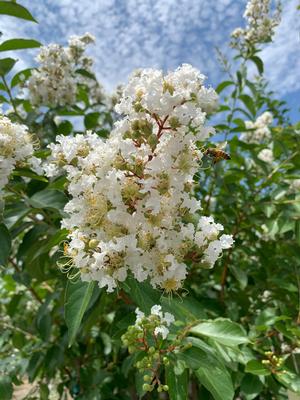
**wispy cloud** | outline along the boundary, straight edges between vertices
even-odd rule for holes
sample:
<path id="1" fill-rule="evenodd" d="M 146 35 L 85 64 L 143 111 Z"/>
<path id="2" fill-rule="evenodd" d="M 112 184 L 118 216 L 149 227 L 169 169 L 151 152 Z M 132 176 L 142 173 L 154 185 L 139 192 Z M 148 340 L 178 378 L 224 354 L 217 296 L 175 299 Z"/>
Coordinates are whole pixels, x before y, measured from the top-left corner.
<path id="1" fill-rule="evenodd" d="M 8 19 L 3 29 L 6 37 L 27 36 L 38 38 L 44 43 L 55 42 L 66 44 L 68 36 L 88 31 L 96 36 L 97 44 L 92 50 L 96 63 L 97 74 L 107 88 L 111 89 L 121 82 L 125 81 L 133 69 L 143 67 L 156 67 L 171 69 L 184 62 L 188 62 L 198 67 L 209 77 L 209 81 L 215 84 L 220 78 L 221 71 L 214 50 L 217 45 L 223 52 L 228 53 L 229 33 L 243 22 L 241 17 L 246 1 L 228 0 L 130 0 L 84 0 L 77 2 L 70 0 L 25 0 L 21 2 L 31 10 L 39 21 L 39 25 L 28 23 L 19 24 L 18 20 Z M 276 35 L 275 42 L 267 46 L 262 54 L 266 64 L 266 71 L 272 85 L 282 96 L 300 89 L 299 24 L 296 10 L 297 0 L 287 0 L 284 5 L 283 21 Z M 29 60 L 22 58 L 23 66 Z"/>

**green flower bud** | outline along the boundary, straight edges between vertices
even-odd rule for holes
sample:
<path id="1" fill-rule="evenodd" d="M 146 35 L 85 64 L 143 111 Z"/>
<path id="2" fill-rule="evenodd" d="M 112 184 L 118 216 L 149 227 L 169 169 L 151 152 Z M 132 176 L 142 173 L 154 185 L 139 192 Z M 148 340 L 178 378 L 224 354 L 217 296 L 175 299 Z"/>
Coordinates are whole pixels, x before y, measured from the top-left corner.
<path id="1" fill-rule="evenodd" d="M 91 239 L 88 244 L 88 245 L 90 249 L 94 249 L 98 246 L 99 242 L 99 241 L 95 239 Z"/>
<path id="2" fill-rule="evenodd" d="M 168 385 L 164 385 L 163 388 L 164 391 L 168 391 L 169 389 Z"/>
<path id="3" fill-rule="evenodd" d="M 142 389 L 143 387 L 143 391 L 147 392 L 151 390 L 151 385 L 148 384 L 148 383 L 144 383 L 146 384 L 143 384 Z"/>

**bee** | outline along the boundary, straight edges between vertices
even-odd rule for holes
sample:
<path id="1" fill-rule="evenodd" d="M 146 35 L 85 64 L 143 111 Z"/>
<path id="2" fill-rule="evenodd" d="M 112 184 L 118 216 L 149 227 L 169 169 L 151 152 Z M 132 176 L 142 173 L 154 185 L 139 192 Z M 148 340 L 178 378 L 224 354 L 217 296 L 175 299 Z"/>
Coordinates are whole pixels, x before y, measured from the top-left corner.
<path id="1" fill-rule="evenodd" d="M 215 164 L 222 160 L 230 160 L 231 158 L 229 154 L 222 150 L 225 148 L 227 144 L 227 142 L 224 142 L 226 143 L 222 143 L 220 146 L 213 148 L 209 148 L 203 153 L 206 155 L 212 158 L 213 160 L 213 164 Z"/>

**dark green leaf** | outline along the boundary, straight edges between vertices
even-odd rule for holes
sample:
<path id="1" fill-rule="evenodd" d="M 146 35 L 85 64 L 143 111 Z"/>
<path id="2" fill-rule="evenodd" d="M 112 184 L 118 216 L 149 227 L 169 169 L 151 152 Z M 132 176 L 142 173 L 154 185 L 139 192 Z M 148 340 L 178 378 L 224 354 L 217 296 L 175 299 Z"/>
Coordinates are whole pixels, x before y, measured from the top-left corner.
<path id="1" fill-rule="evenodd" d="M 296 240 L 300 246 L 300 220 L 296 220 L 295 225 L 295 236 Z"/>
<path id="2" fill-rule="evenodd" d="M 32 39 L 28 39 L 16 38 L 17 39 L 12 39 L 5 41 L 0 44 L 0 52 L 3 51 L 17 50 L 24 49 L 32 48 L 36 48 L 41 46 L 41 43 L 37 41 Z"/>
<path id="3" fill-rule="evenodd" d="M 13 390 L 13 386 L 10 377 L 6 375 L 0 375 L 0 396 L 1 400 L 8 400 L 12 399 Z"/>
<path id="4" fill-rule="evenodd" d="M 152 306 L 159 303 L 160 293 L 152 288 L 149 283 L 145 282 L 138 282 L 135 278 L 129 277 L 123 284 L 123 288 L 134 302 L 142 311 L 146 313 L 150 313 L 150 310 Z"/>
<path id="5" fill-rule="evenodd" d="M 0 224 L 0 265 L 6 265 L 11 248 L 11 238 L 10 233 L 7 228 L 4 224 Z"/>
<path id="6" fill-rule="evenodd" d="M 263 388 L 263 384 L 258 376 L 249 374 L 245 374 L 243 378 L 241 384 L 241 389 L 243 393 L 247 396 L 247 400 L 251 400 L 255 398 L 260 393 Z"/>
<path id="7" fill-rule="evenodd" d="M 14 66 L 17 61 L 11 58 L 2 58 L 4 59 L 0 59 L 0 75 L 5 76 Z"/>
<path id="8" fill-rule="evenodd" d="M 65 318 L 68 329 L 69 343 L 69 347 L 73 344 L 77 333 L 79 329 L 83 316 L 89 304 L 93 291 L 96 282 L 83 282 L 80 280 L 75 283 L 68 281 L 66 289 L 65 298 Z"/>
<path id="9" fill-rule="evenodd" d="M 254 62 L 258 70 L 259 74 L 263 74 L 264 70 L 264 65 L 262 60 L 257 56 L 253 56 L 249 59 L 252 60 Z"/>
<path id="10" fill-rule="evenodd" d="M 100 116 L 101 115 L 97 112 L 87 114 L 84 118 L 84 122 L 86 129 L 93 129 L 97 127 L 99 123 L 98 121 Z"/>
<path id="11" fill-rule="evenodd" d="M 35 22 L 37 22 L 31 14 L 26 8 L 15 2 L 11 1 L 0 1 L 0 14 L 3 14 L 8 15 L 27 20 Z"/>

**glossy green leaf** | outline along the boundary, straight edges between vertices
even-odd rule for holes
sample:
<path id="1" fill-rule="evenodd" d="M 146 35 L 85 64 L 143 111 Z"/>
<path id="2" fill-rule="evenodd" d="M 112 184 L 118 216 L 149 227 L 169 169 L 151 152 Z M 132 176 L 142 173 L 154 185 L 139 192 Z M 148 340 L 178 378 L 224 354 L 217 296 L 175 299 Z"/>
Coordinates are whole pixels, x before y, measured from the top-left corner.
<path id="1" fill-rule="evenodd" d="M 74 342 L 81 323 L 82 319 L 91 299 L 93 291 L 95 286 L 95 282 L 83 282 L 80 280 L 75 283 L 71 281 L 68 281 L 65 294 L 65 311 L 64 311 L 66 323 L 68 328 L 69 346 L 71 346 Z"/>
<path id="2" fill-rule="evenodd" d="M 34 194 L 29 200 L 31 205 L 36 208 L 51 208 L 56 209 L 60 211 L 62 211 L 67 201 L 67 199 L 63 192 L 53 189 L 45 189 Z"/>
<path id="3" fill-rule="evenodd" d="M 251 360 L 246 364 L 245 371 L 255 375 L 270 375 L 270 371 L 259 361 L 255 360 Z"/>
<path id="4" fill-rule="evenodd" d="M 248 342 L 248 338 L 242 326 L 228 319 L 220 318 L 219 319 L 203 322 L 202 322 L 195 326 L 190 329 L 191 333 L 198 336 L 205 336 L 216 341 L 225 345 L 232 346 L 236 346 Z"/>
<path id="5" fill-rule="evenodd" d="M 232 380 L 229 373 L 227 368 L 221 364 L 207 364 L 202 366 L 195 371 L 195 374 L 200 383 L 210 392 L 215 400 L 232 400 L 234 397 L 234 390 Z"/>
<path id="6" fill-rule="evenodd" d="M 187 400 L 188 398 L 188 370 L 186 369 L 180 374 L 176 374 L 174 370 L 171 366 L 169 366 L 165 369 L 166 383 L 169 387 L 169 391 L 168 392 L 170 400 Z"/>
<path id="7" fill-rule="evenodd" d="M 0 265 L 6 265 L 10 253 L 11 247 L 11 238 L 10 233 L 7 228 L 4 224 L 0 224 Z"/>
<path id="8" fill-rule="evenodd" d="M 0 1 L 0 14 L 3 14 L 13 16 L 18 18 L 27 20 L 35 22 L 37 22 L 35 19 L 27 9 L 19 4 L 15 2 L 11 1 Z"/>
<path id="9" fill-rule="evenodd" d="M 19 50 L 24 49 L 32 48 L 36 48 L 41 46 L 41 43 L 35 40 L 31 39 L 26 39 L 18 38 L 16 39 L 12 39 L 5 41 L 0 44 L 0 52 L 3 51 Z"/>

